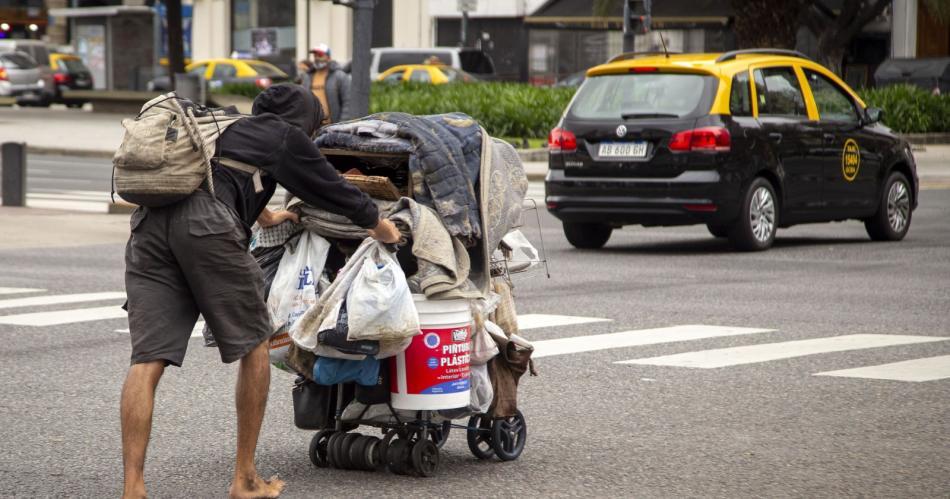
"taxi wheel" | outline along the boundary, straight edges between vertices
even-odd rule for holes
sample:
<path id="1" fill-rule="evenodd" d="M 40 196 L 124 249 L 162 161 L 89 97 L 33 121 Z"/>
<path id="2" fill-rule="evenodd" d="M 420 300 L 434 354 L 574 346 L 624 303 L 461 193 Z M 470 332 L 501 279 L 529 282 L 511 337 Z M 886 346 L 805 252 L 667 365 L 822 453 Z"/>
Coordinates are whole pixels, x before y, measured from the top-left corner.
<path id="1" fill-rule="evenodd" d="M 879 207 L 877 213 L 864 221 L 866 230 L 872 240 L 879 241 L 898 241 L 904 238 L 909 228 L 912 219 L 910 185 L 906 177 L 901 172 L 892 172 L 885 182 L 882 191 Z"/>
<path id="2" fill-rule="evenodd" d="M 598 249 L 604 246 L 609 239 L 613 229 L 609 225 L 597 223 L 589 223 L 563 222 L 563 228 L 564 234 L 571 245 L 580 249 Z"/>
<path id="3" fill-rule="evenodd" d="M 778 207 L 774 189 L 769 181 L 759 176 L 751 182 L 744 193 L 740 215 L 729 233 L 729 240 L 735 248 L 741 251 L 760 251 L 768 249 L 773 244 L 778 223 Z"/>

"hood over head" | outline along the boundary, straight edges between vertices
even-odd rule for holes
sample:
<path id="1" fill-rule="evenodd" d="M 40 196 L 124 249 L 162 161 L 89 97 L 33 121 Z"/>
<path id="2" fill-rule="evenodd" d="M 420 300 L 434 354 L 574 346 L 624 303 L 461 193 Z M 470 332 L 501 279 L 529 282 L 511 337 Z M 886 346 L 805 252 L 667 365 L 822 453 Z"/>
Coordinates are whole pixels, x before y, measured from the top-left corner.
<path id="1" fill-rule="evenodd" d="M 269 87 L 255 98 L 252 108 L 252 114 L 257 115 L 267 113 L 275 114 L 286 122 L 299 128 L 308 136 L 312 136 L 322 120 L 322 109 L 313 93 L 299 85 L 289 84 L 277 84 Z"/>

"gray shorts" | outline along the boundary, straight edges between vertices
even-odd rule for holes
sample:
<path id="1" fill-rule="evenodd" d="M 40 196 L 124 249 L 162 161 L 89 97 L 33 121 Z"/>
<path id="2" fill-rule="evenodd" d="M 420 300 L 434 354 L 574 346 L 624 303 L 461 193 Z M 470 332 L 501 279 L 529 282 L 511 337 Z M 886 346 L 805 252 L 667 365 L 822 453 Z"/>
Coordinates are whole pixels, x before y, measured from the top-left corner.
<path id="1" fill-rule="evenodd" d="M 262 270 L 248 251 L 248 237 L 243 225 L 232 210 L 202 189 L 181 202 L 161 208 L 137 208 L 130 219 L 131 235 L 127 244 L 125 281 L 128 300 L 128 316 L 132 346 L 131 364 L 160 360 L 181 367 L 191 334 L 200 313 L 212 330 L 223 362 L 229 363 L 241 358 L 269 337 L 272 328 L 265 302 Z"/>

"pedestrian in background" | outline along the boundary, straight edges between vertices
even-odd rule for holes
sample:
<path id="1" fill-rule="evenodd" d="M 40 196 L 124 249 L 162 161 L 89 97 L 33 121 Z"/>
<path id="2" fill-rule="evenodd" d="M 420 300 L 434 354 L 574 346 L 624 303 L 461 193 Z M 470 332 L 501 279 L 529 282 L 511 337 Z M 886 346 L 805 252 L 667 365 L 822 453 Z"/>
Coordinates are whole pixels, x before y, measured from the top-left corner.
<path id="1" fill-rule="evenodd" d="M 305 68 L 300 82 L 304 87 L 309 89 L 319 101 L 324 110 L 324 119 L 320 126 L 353 118 L 349 108 L 351 79 L 350 75 L 343 71 L 340 65 L 331 58 L 331 51 L 327 44 L 321 43 L 310 50 L 310 59 L 301 62 L 301 67 Z"/>

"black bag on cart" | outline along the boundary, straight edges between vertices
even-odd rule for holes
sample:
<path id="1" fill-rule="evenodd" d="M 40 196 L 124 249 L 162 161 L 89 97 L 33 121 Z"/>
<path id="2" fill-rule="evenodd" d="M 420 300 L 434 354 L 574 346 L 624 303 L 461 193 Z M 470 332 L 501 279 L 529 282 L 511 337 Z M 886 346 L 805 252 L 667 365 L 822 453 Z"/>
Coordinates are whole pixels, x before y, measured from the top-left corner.
<path id="1" fill-rule="evenodd" d="M 380 364 L 379 374 L 377 378 L 377 383 L 372 386 L 365 386 L 356 384 L 355 391 L 355 399 L 359 402 L 366 405 L 384 404 L 390 402 L 391 395 L 390 378 L 390 358 L 379 360 Z"/>
<path id="2" fill-rule="evenodd" d="M 294 410 L 294 423 L 297 428 L 307 430 L 319 430 L 333 427 L 338 394 L 344 399 L 341 407 L 345 407 L 354 397 L 354 388 L 352 383 L 342 385 L 320 385 L 299 375 L 295 381 L 292 394 Z"/>

